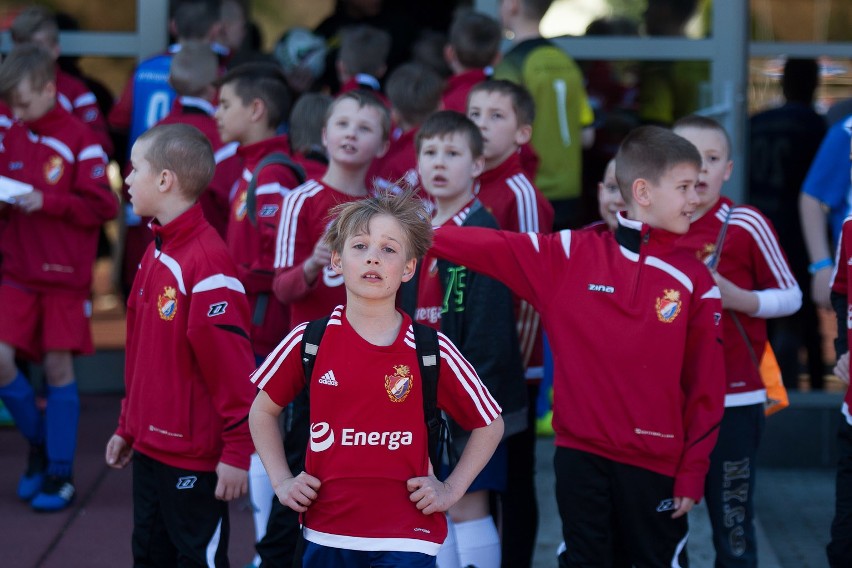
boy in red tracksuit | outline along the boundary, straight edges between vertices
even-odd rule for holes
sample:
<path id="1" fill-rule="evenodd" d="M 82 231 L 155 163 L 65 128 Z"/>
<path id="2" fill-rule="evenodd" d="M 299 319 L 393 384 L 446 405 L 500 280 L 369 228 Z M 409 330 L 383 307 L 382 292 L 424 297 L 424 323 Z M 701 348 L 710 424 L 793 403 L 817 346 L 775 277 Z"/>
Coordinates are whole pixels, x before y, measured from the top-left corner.
<path id="1" fill-rule="evenodd" d="M 210 141 L 214 151 L 216 170 L 212 180 L 199 199 L 206 220 L 225 238 L 230 210 L 230 193 L 242 172 L 242 162 L 236 152 L 238 146 L 236 142 L 225 144 L 221 140 L 214 117 L 215 108 L 213 102 L 216 98 L 216 88 L 213 84 L 219 74 L 218 57 L 207 42 L 187 41 L 174 56 L 169 71 L 169 83 L 179 97 L 173 103 L 170 113 L 156 124 L 186 123 L 201 130 Z M 149 219 L 143 219 L 135 215 L 127 198 L 125 186 L 124 219 L 125 223 L 122 286 L 125 293 L 132 283 L 141 258 L 153 238 L 147 226 Z M 130 164 L 126 163 L 125 174 L 129 174 Z"/>
<path id="2" fill-rule="evenodd" d="M 219 105 L 215 114 L 222 141 L 240 143 L 237 153 L 243 161 L 242 176 L 235 189 L 230 211 L 226 241 L 237 266 L 240 280 L 246 288 L 252 314 L 251 338 L 257 358 L 265 357 L 289 330 L 289 320 L 286 307 L 272 297 L 275 245 L 284 196 L 300 184 L 291 167 L 281 164 L 269 164 L 257 171 L 261 160 L 274 153 L 289 156 L 290 148 L 286 135 L 276 135 L 276 128 L 289 114 L 290 94 L 285 77 L 275 65 L 267 63 L 249 63 L 234 68 L 220 79 Z M 247 187 L 255 177 L 254 203 L 250 203 Z"/>
<path id="3" fill-rule="evenodd" d="M 686 514 L 703 495 L 705 475 L 723 411 L 724 362 L 718 326 L 721 315 L 720 293 L 705 266 L 694 255 L 674 249 L 674 241 L 689 230 L 690 218 L 699 203 L 695 188 L 702 159 L 693 145 L 660 127 L 641 127 L 626 137 L 616 157 L 617 176 L 627 204 L 627 216 L 620 216 L 617 232 L 563 231 L 549 235 L 516 233 L 474 228 L 443 227 L 435 232 L 435 254 L 501 280 L 539 311 L 554 357 L 554 410 L 556 493 L 567 550 L 560 555 L 560 566 L 588 566 L 613 558 L 630 565 L 673 565 L 684 560 L 688 530 Z M 612 357 L 612 345 L 619 345 L 619 357 Z"/>
<path id="4" fill-rule="evenodd" d="M 689 231 L 676 244 L 709 265 L 719 286 L 724 311 L 721 326 L 725 358 L 725 410 L 716 445 L 711 455 L 705 487 L 705 499 L 712 526 L 717 565 L 757 568 L 758 564 L 757 536 L 754 526 L 757 454 L 765 422 L 766 388 L 761 377 L 760 366 L 767 343 L 766 319 L 789 315 L 800 309 L 802 294 L 770 221 L 757 208 L 735 205 L 721 193 L 724 182 L 728 179 L 733 167 L 728 136 L 723 127 L 713 119 L 691 114 L 674 122 L 673 131 L 695 145 L 703 157 L 697 188 L 700 200 Z"/>
<path id="5" fill-rule="evenodd" d="M 300 184 L 291 167 L 280 163 L 270 163 L 260 167 L 262 161 L 274 153 L 285 159 L 290 155 L 290 145 L 286 135 L 277 135 L 276 130 L 288 115 L 290 103 L 290 93 L 284 76 L 276 66 L 268 63 L 247 63 L 235 67 L 219 80 L 219 105 L 215 114 L 222 141 L 239 144 L 237 153 L 243 164 L 242 174 L 234 190 L 234 197 L 230 208 L 226 242 L 233 259 L 237 262 L 238 277 L 245 287 L 252 316 L 250 333 L 256 364 L 268 355 L 290 328 L 288 307 L 276 299 L 272 292 L 275 244 L 284 196 Z M 273 494 L 268 478 L 257 455 L 253 453 L 250 470 L 250 496 L 254 513 L 256 541 L 261 541 L 266 531 Z M 249 197 L 249 185 L 254 181 L 253 197 Z"/>
<path id="6" fill-rule="evenodd" d="M 490 66 L 494 65 L 498 59 L 502 37 L 502 31 L 500 25 L 494 18 L 478 12 L 468 10 L 459 12 L 452 22 L 449 32 L 449 41 L 444 50 L 444 57 L 453 74 L 447 81 L 442 96 L 442 109 L 466 113 L 469 91 L 476 85 L 489 78 L 493 70 Z"/>
<path id="7" fill-rule="evenodd" d="M 68 507 L 75 494 L 72 478 L 79 410 L 79 398 L 73 370 L 73 355 L 93 353 L 90 328 L 92 271 L 101 225 L 116 215 L 118 203 L 106 180 L 106 155 L 90 129 L 56 103 L 55 63 L 50 53 L 34 43 L 16 47 L 0 67 L 0 93 L 18 120 L 3 137 L 3 159 L 6 175 L 33 188 L 10 204 L 0 203 L 0 225 L 5 225 L 0 246 L 2 261 L 0 294 L 0 398 L 11 413 L 19 429 L 31 444 L 28 468 L 18 484 L 18 496 L 39 511 L 57 511 Z M 34 390 L 15 364 L 15 356 L 44 363 L 47 386 L 47 406 L 44 413 L 37 407 Z"/>
<path id="8" fill-rule="evenodd" d="M 133 461 L 134 527 L 132 541 L 134 565 L 210 565 L 209 554 L 216 566 L 227 566 L 228 503 L 246 493 L 249 461 L 253 448 L 246 420 L 255 390 L 247 379 L 254 365 L 248 333 L 249 317 L 248 302 L 225 244 L 204 218 L 197 199 L 214 173 L 212 146 L 199 130 L 185 124 L 155 126 L 138 138 L 131 152 L 132 171 L 126 180 L 136 214 L 155 218 L 151 225 L 155 239 L 144 256 L 127 305 L 126 395 L 122 402 L 118 427 L 106 446 L 106 465 L 120 469 Z"/>

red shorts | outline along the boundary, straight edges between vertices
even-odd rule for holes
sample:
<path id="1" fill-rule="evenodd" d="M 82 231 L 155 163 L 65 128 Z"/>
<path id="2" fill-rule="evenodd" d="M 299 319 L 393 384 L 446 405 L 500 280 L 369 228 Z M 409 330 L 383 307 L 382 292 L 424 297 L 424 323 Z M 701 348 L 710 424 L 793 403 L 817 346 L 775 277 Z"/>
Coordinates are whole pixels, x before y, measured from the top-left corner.
<path id="1" fill-rule="evenodd" d="M 0 342 L 4 342 L 14 347 L 21 356 L 36 362 L 40 361 L 46 352 L 55 351 L 70 351 L 74 354 L 89 354 L 94 351 L 89 323 L 91 315 L 91 303 L 88 294 L 53 292 L 46 293 L 34 291 L 12 284 L 1 284 L 0 292 Z"/>

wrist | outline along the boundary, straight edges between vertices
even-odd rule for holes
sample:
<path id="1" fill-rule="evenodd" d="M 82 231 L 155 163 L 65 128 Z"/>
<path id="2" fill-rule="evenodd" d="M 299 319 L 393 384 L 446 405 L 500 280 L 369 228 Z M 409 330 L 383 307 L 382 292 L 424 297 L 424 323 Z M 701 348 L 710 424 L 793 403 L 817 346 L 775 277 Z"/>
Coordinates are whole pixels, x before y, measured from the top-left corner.
<path id="1" fill-rule="evenodd" d="M 829 268 L 833 268 L 833 259 L 829 257 L 824 258 L 812 263 L 808 266 L 808 270 L 809 274 L 813 275 L 822 270 Z"/>

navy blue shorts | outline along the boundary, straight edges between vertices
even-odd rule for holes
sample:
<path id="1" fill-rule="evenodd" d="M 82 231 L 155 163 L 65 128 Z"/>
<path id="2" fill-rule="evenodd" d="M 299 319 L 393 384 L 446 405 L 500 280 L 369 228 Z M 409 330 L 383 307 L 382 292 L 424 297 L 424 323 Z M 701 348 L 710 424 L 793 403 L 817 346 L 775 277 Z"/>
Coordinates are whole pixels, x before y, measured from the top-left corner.
<path id="1" fill-rule="evenodd" d="M 485 490 L 500 492 L 505 492 L 507 485 L 508 455 L 505 440 L 497 446 L 492 457 L 486 465 L 473 481 L 466 493 L 471 493 L 476 491 Z M 441 472 L 442 474 L 441 480 L 446 480 L 450 473 L 448 464 L 442 464 Z"/>
<path id="2" fill-rule="evenodd" d="M 422 553 L 414 552 L 388 551 L 358 551 L 329 547 L 306 541 L 302 564 L 302 568 L 325 568 L 335 566 L 350 568 L 436 568 L 436 557 Z"/>

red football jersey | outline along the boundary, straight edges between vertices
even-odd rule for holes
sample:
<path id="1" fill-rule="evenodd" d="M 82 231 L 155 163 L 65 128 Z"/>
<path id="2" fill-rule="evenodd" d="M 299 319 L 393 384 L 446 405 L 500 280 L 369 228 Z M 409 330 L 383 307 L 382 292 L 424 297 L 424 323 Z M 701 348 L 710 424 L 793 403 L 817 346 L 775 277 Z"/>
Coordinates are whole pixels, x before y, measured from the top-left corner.
<path id="1" fill-rule="evenodd" d="M 303 517 L 306 539 L 322 545 L 355 550 L 401 550 L 436 555 L 447 533 L 444 513 L 423 515 L 410 500 L 406 480 L 428 474 L 428 438 L 424 422 L 422 390 L 411 318 L 404 314 L 398 338 L 389 346 L 376 346 L 363 339 L 348 323 L 343 305 L 334 308 L 317 355 L 310 390 L 311 436 L 304 469 L 322 482 L 322 490 Z M 438 385 L 438 405 L 466 429 L 485 427 L 499 416 L 500 409 L 471 366 L 444 334 L 439 334 L 440 370 Z M 286 406 L 306 385 L 299 347 L 305 326 L 297 326 L 253 374 L 251 380 L 279 406 Z"/>

